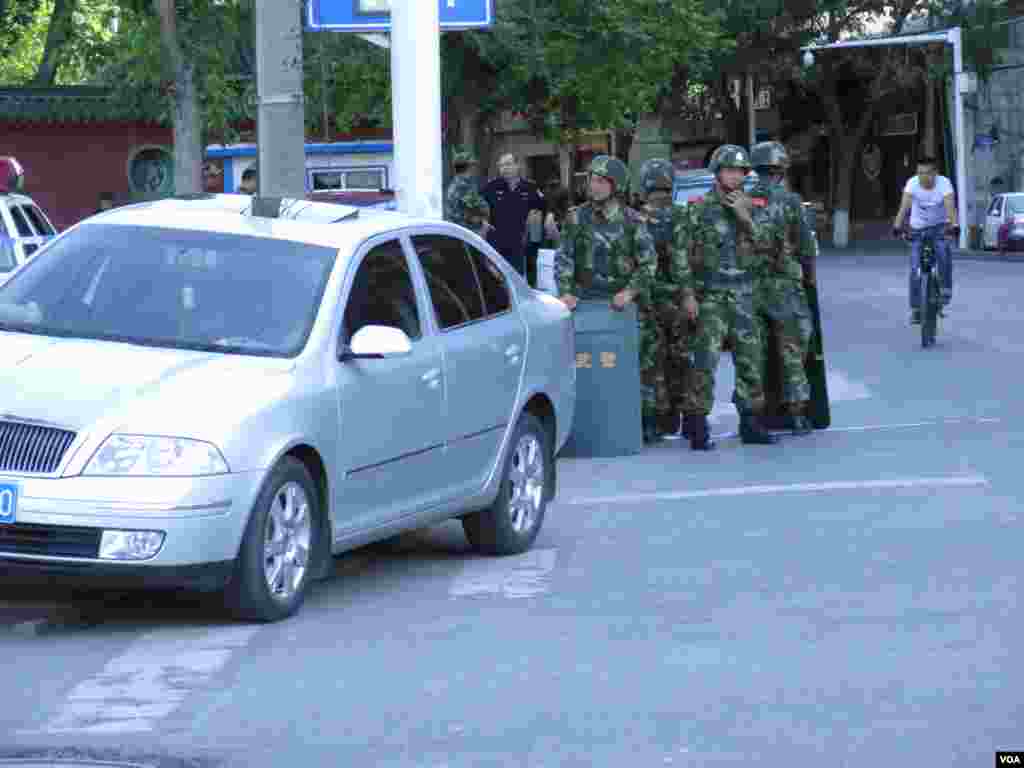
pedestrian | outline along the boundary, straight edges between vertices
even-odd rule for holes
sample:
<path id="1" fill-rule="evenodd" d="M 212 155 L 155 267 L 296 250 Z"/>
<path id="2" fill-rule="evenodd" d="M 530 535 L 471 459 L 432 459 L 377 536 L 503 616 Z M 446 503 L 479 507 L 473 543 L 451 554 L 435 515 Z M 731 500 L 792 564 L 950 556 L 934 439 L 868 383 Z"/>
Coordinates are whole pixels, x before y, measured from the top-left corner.
<path id="1" fill-rule="evenodd" d="M 555 280 L 560 299 L 572 311 L 580 299 L 608 301 L 614 311 L 621 311 L 632 302 L 637 304 L 639 328 L 639 364 L 641 376 L 641 407 L 644 442 L 655 440 L 655 429 L 657 376 L 661 373 L 656 361 L 659 354 L 657 326 L 650 305 L 650 289 L 657 272 L 657 257 L 650 233 L 641 214 L 625 204 L 621 197 L 627 187 L 628 169 L 619 159 L 600 154 L 592 160 L 589 169 L 589 201 L 570 210 L 561 233 L 561 241 L 555 256 Z"/>
<path id="2" fill-rule="evenodd" d="M 560 233 L 570 207 L 570 191 L 557 180 L 553 180 L 547 184 L 544 193 L 547 210 L 544 220 L 544 239 L 542 247 L 547 248 L 557 248 L 560 238 Z"/>
<path id="3" fill-rule="evenodd" d="M 686 407 L 690 381 L 690 344 L 697 312 L 697 308 L 692 289 L 685 294 L 676 276 L 678 267 L 688 268 L 685 252 L 679 252 L 680 230 L 686 223 L 683 208 L 673 205 L 674 168 L 666 158 L 651 158 L 642 164 L 640 170 L 640 196 L 643 202 L 642 213 L 646 216 L 658 256 L 658 274 L 653 286 L 651 300 L 659 326 L 663 353 L 659 361 L 664 373 L 658 378 L 665 383 L 657 392 L 658 430 L 662 435 L 675 433 Z"/>
<path id="4" fill-rule="evenodd" d="M 257 193 L 258 183 L 258 178 L 256 169 L 250 166 L 243 172 L 239 189 L 241 194 L 254 195 Z"/>
<path id="5" fill-rule="evenodd" d="M 714 384 L 723 342 L 729 341 L 736 374 L 733 399 L 740 416 L 740 437 L 744 443 L 772 444 L 778 440 L 761 425 L 760 414 L 764 407 L 762 383 L 763 351 L 760 335 L 754 319 L 753 286 L 756 257 L 753 244 L 759 237 L 758 225 L 752 219 L 752 202 L 743 191 L 743 182 L 751 168 L 746 150 L 735 145 L 723 145 L 711 156 L 710 169 L 715 177 L 714 186 L 704 197 L 686 207 L 685 245 L 693 274 L 689 279 L 681 272 L 678 280 L 691 282 L 699 303 L 696 335 L 693 342 L 692 401 L 686 418 L 692 450 L 711 450 L 715 446 L 709 435 L 707 418 L 714 404 Z"/>
<path id="6" fill-rule="evenodd" d="M 754 220 L 760 225 L 760 240 L 755 244 L 760 257 L 755 272 L 754 309 L 766 355 L 765 368 L 776 364 L 781 377 L 781 401 L 788 417 L 788 425 L 794 435 L 808 435 L 813 429 L 807 417 L 810 388 L 805 366 L 813 330 L 811 312 L 805 291 L 805 263 L 814 264 L 813 240 L 804 234 L 805 225 L 802 199 L 795 193 L 787 191 L 784 182 L 788 167 L 788 154 L 780 142 L 757 143 L 751 150 L 750 159 L 759 179 L 751 193 Z M 769 354 L 776 355 L 776 360 L 766 359 Z M 775 337 L 777 345 L 770 344 L 769 339 Z"/>
<path id="7" fill-rule="evenodd" d="M 536 252 L 540 242 L 528 243 L 528 218 L 533 217 L 535 224 L 541 224 L 546 207 L 544 199 L 537 185 L 532 181 L 521 177 L 519 159 L 513 154 L 503 154 L 498 162 L 499 177 L 494 179 L 485 186 L 482 193 L 491 210 L 491 222 L 496 230 L 497 249 L 508 262 L 527 279 L 530 285 L 536 287 L 537 279 Z"/>
<path id="8" fill-rule="evenodd" d="M 445 194 L 444 207 L 444 219 L 463 226 L 467 226 L 465 199 L 470 193 L 479 195 L 479 181 L 475 174 L 476 159 L 472 152 L 463 147 L 455 147 L 452 152 L 452 160 L 455 173 L 449 184 Z"/>
<path id="9" fill-rule="evenodd" d="M 906 214 L 910 212 L 911 243 L 909 285 L 909 301 L 911 309 L 911 324 L 920 324 L 920 281 L 919 262 L 921 249 L 925 240 L 934 242 L 942 295 L 940 315 L 944 316 L 952 295 L 953 284 L 951 247 L 947 236 L 957 228 L 957 212 L 952 183 L 947 177 L 938 174 L 936 160 L 927 155 L 918 162 L 916 175 L 909 179 L 905 185 L 900 207 L 893 224 L 894 233 L 902 234 Z"/>

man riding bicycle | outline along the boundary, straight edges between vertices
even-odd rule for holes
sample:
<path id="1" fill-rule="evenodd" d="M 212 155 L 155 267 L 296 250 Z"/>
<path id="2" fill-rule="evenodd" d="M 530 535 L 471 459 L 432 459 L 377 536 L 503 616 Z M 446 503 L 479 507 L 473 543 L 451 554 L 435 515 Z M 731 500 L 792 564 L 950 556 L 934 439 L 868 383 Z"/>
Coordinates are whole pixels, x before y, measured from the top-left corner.
<path id="1" fill-rule="evenodd" d="M 900 207 L 893 224 L 894 235 L 902 237 L 905 215 L 910 211 L 911 246 L 909 284 L 909 298 L 912 324 L 919 324 L 921 320 L 920 306 L 921 302 L 919 265 L 921 250 L 925 241 L 933 242 L 940 278 L 942 307 L 948 305 L 952 295 L 952 261 L 951 248 L 948 236 L 956 230 L 957 215 L 952 184 L 948 178 L 938 174 L 936 161 L 930 157 L 924 157 L 917 164 L 917 175 L 908 180 L 903 193 Z"/>

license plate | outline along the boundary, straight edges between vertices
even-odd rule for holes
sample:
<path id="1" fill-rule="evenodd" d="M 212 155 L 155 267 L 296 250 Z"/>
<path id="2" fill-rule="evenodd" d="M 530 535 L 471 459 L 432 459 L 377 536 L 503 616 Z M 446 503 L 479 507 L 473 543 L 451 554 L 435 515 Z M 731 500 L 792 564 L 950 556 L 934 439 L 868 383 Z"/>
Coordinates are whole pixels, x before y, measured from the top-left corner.
<path id="1" fill-rule="evenodd" d="M 7 483 L 0 483 L 0 524 L 10 524 L 15 522 L 19 490 L 18 485 Z"/>

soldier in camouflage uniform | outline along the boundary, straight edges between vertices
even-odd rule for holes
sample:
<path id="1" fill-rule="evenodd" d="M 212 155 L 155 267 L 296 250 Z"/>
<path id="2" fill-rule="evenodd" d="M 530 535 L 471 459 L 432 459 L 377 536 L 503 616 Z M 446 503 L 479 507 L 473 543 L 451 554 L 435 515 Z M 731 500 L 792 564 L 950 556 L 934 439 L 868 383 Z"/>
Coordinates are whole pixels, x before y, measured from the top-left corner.
<path id="1" fill-rule="evenodd" d="M 637 302 L 640 326 L 640 365 L 642 389 L 642 410 L 645 442 L 655 439 L 656 398 L 659 353 L 657 324 L 650 306 L 650 288 L 657 271 L 657 257 L 650 233 L 641 214 L 624 204 L 621 196 L 627 188 L 628 174 L 626 166 L 617 158 L 601 155 L 594 158 L 589 169 L 589 202 L 569 211 L 555 257 L 555 279 L 561 300 L 572 311 L 580 299 L 609 301 L 612 309 L 620 311 L 631 302 Z"/>
<path id="2" fill-rule="evenodd" d="M 485 240 L 489 241 L 494 228 L 489 222 L 490 212 L 490 206 L 479 192 L 474 189 L 468 192 L 462 199 L 462 203 L 464 210 L 465 226 Z"/>
<path id="3" fill-rule="evenodd" d="M 641 193 L 644 204 L 642 210 L 653 238 L 658 258 L 658 273 L 651 292 L 651 303 L 658 321 L 661 338 L 663 375 L 664 385 L 656 392 L 659 427 L 661 433 L 675 433 L 680 416 L 687 410 L 686 403 L 689 383 L 691 326 L 696 317 L 697 309 L 692 290 L 683 288 L 675 278 L 679 267 L 688 272 L 685 250 L 680 250 L 685 215 L 682 209 L 674 205 L 672 197 L 674 170 L 668 159 L 653 158 L 644 162 L 640 170 Z"/>
<path id="4" fill-rule="evenodd" d="M 461 147 L 457 147 L 453 150 L 452 158 L 455 175 L 450 182 L 445 194 L 444 205 L 444 219 L 467 227 L 465 205 L 465 197 L 471 193 L 479 193 L 479 181 L 473 174 L 476 160 L 472 153 Z"/>
<path id="5" fill-rule="evenodd" d="M 754 317 L 753 293 L 756 258 L 754 243 L 760 239 L 759 226 L 752 217 L 752 203 L 742 190 L 743 181 L 751 168 L 746 150 L 734 145 L 723 145 L 712 156 L 710 169 L 716 176 L 715 186 L 704 198 L 686 207 L 686 250 L 693 275 L 690 281 L 696 292 L 699 303 L 698 329 L 693 344 L 693 400 L 687 418 L 692 450 L 710 450 L 715 446 L 709 437 L 706 418 L 714 404 L 714 381 L 724 340 L 730 342 L 736 375 L 733 400 L 740 415 L 740 436 L 744 443 L 772 444 L 778 440 L 761 425 L 760 414 L 764 406 L 762 383 L 763 361 L 762 341 Z M 676 278 L 685 285 L 687 278 L 682 273 Z"/>
<path id="6" fill-rule="evenodd" d="M 761 257 L 755 283 L 755 314 L 766 349 L 771 333 L 777 338 L 782 384 L 781 397 L 790 420 L 789 425 L 794 435 L 809 434 L 813 429 L 806 415 L 810 391 L 805 365 L 813 329 L 811 314 L 804 288 L 804 264 L 814 264 L 813 239 L 805 234 L 806 225 L 800 195 L 787 191 L 783 185 L 789 156 L 779 142 L 761 142 L 751 149 L 751 162 L 759 176 L 759 182 L 751 193 L 754 204 L 754 218 L 760 225 L 760 237 L 756 248 Z"/>

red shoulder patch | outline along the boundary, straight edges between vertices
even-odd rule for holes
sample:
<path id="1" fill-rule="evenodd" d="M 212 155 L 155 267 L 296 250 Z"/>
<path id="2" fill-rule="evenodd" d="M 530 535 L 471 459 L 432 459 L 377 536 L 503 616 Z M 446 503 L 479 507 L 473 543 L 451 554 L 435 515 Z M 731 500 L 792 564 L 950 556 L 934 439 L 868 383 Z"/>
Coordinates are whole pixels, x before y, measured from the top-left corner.
<path id="1" fill-rule="evenodd" d="M 768 203 L 768 199 L 761 197 L 752 198 L 752 202 L 753 206 L 762 208 L 767 207 Z"/>

